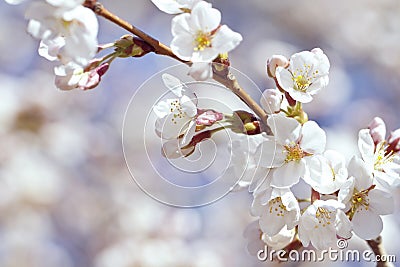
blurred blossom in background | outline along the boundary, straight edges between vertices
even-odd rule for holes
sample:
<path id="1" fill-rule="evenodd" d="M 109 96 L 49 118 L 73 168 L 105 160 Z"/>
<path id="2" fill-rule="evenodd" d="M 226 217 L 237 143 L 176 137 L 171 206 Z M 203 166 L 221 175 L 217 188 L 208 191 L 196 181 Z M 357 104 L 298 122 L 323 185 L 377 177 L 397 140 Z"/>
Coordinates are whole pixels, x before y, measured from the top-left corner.
<path id="1" fill-rule="evenodd" d="M 25 5 L 10 6 L 0 1 L 0 152 L 0 267 L 87 266 L 103 267 L 222 266 L 274 266 L 278 263 L 262 263 L 245 251 L 246 241 L 242 234 L 247 224 L 252 221 L 249 211 L 251 197 L 247 192 L 233 193 L 209 206 L 193 209 L 178 209 L 161 204 L 144 194 L 133 181 L 126 167 L 122 152 L 121 137 L 124 112 L 134 91 L 150 76 L 176 63 L 172 59 L 153 55 L 116 61 L 95 90 L 62 92 L 55 88 L 52 70 L 54 65 L 36 55 L 38 43 L 25 33 L 26 22 L 23 17 Z M 306 108 L 310 118 L 315 119 L 327 130 L 328 148 L 335 148 L 349 157 L 358 150 L 356 144 L 358 130 L 366 125 L 375 115 L 384 118 L 389 129 L 400 128 L 400 72 L 400 6 L 397 0 L 313 1 L 264 1 L 260 0 L 238 1 L 220 0 L 210 2 L 222 12 L 222 21 L 243 35 L 244 40 L 231 55 L 231 65 L 247 75 L 262 89 L 272 88 L 273 84 L 265 75 L 265 60 L 273 54 L 282 54 L 288 57 L 295 52 L 321 47 L 329 57 L 331 64 L 330 83 Z M 121 1 L 104 0 L 103 4 L 109 9 L 169 45 L 172 38 L 169 25 L 172 17 L 159 11 L 149 0 Z M 388 253 L 396 255 L 400 260 L 399 225 L 400 218 L 398 210 L 394 215 L 384 216 L 383 239 Z M 99 43 L 105 43 L 115 40 L 127 33 L 99 17 L 100 27 Z M 352 238 L 349 248 L 363 250 L 367 248 L 364 242 Z M 329 262 L 329 266 L 373 266 L 373 263 L 335 263 Z M 291 266 L 308 266 L 314 264 L 293 262 Z M 399 194 L 395 194 L 396 209 L 399 210 Z"/>

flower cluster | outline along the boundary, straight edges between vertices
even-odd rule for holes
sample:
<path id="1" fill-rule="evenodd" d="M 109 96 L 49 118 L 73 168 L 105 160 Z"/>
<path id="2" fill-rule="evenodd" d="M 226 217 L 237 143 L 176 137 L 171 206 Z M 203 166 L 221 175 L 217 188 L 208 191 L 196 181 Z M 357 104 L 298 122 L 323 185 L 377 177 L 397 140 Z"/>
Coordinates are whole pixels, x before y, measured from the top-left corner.
<path id="1" fill-rule="evenodd" d="M 231 51 L 243 40 L 240 34 L 233 31 L 226 25 L 221 25 L 221 14 L 219 10 L 212 8 L 211 4 L 204 1 L 193 0 L 189 1 L 161 0 L 151 0 L 160 10 L 170 14 L 179 14 L 172 19 L 172 31 L 173 39 L 171 43 L 171 48 L 175 55 L 183 60 L 192 62 L 192 66 L 189 72 L 190 75 L 197 80 L 206 80 L 212 77 L 212 73 L 211 62 L 220 55 Z"/>
<path id="2" fill-rule="evenodd" d="M 259 135 L 265 140 L 258 143 L 252 158 L 259 160 L 257 175 L 253 175 L 249 190 L 254 197 L 251 209 L 253 215 L 259 218 L 259 229 L 263 233 L 256 238 L 269 245 L 265 240 L 273 238 L 287 241 L 279 244 L 279 248 L 284 248 L 290 243 L 296 234 L 304 247 L 311 243 L 316 249 L 326 249 L 336 244 L 338 238 L 350 239 L 353 233 L 365 240 L 377 238 L 383 229 L 381 215 L 393 213 L 394 205 L 390 190 L 400 185 L 399 130 L 393 131 L 386 140 L 386 128 L 382 118 L 374 118 L 368 128 L 360 130 L 358 144 L 361 157 L 357 154 L 346 164 L 345 157 L 335 150 L 325 150 L 326 134 L 315 121 L 309 121 L 307 115 L 302 108 L 302 104 L 311 102 L 314 95 L 328 84 L 329 60 L 320 48 L 294 54 L 289 60 L 278 54 L 267 61 L 267 74 L 275 80 L 277 88 L 265 90 L 261 100 L 262 106 L 269 115 L 267 122 L 272 131 L 273 136 Z M 310 199 L 299 199 L 292 193 L 291 188 L 297 185 L 300 179 L 312 189 Z M 254 165 L 245 170 L 249 173 L 254 173 Z M 287 238 L 287 231 L 292 231 L 292 238 Z M 260 170 L 264 170 L 264 175 L 260 175 Z"/>
<path id="3" fill-rule="evenodd" d="M 25 16 L 29 20 L 27 32 L 40 41 L 38 52 L 45 59 L 62 63 L 54 68 L 56 86 L 62 90 L 81 89 L 85 90 L 95 88 L 115 58 L 140 57 L 150 52 L 154 52 L 172 57 L 190 65 L 189 73 L 194 79 L 203 81 L 223 72 L 212 63 L 224 63 L 225 75 L 218 76 L 218 80 L 241 98 L 255 114 L 242 110 L 235 110 L 228 114 L 200 104 L 192 84 L 186 84 L 176 77 L 166 73 L 162 74 L 162 82 L 169 93 L 152 108 L 155 119 L 155 132 L 163 140 L 162 155 L 173 159 L 190 156 L 195 150 L 197 145 L 222 130 L 230 130 L 234 137 L 230 147 L 232 154 L 232 162 L 225 173 L 239 180 L 231 190 L 247 189 L 253 196 L 250 212 L 257 220 L 250 224 L 245 234 L 250 239 L 249 246 L 252 250 L 261 244 L 265 244 L 275 249 L 288 248 L 294 242 L 300 242 L 304 247 L 311 245 L 317 249 L 327 249 L 335 244 L 338 238 L 349 239 L 354 234 L 363 239 L 368 240 L 377 238 L 383 230 L 382 215 L 394 213 L 394 203 L 391 189 L 400 187 L 400 128 L 386 135 L 386 124 L 381 118 L 375 117 L 366 128 L 359 131 L 358 140 L 358 150 L 348 163 L 340 151 L 326 150 L 327 135 L 317 122 L 309 119 L 302 105 L 312 102 L 314 98 L 329 82 L 330 63 L 326 54 L 319 48 L 293 54 L 290 58 L 280 55 L 274 55 L 267 61 L 266 74 L 275 81 L 275 87 L 264 91 L 260 100 L 260 106 L 249 96 L 237 93 L 244 91 L 228 68 L 229 64 L 227 53 L 236 48 L 242 40 L 242 36 L 221 23 L 221 12 L 207 2 L 199 0 L 151 0 L 162 12 L 175 15 L 171 24 L 172 40 L 169 48 L 140 31 L 130 31 L 139 37 L 126 35 L 111 44 L 98 45 L 98 22 L 94 11 L 84 6 L 84 0 L 41 0 L 30 3 Z M 97 53 L 108 48 L 113 48 L 112 53 L 96 58 Z M 308 190 L 309 198 L 300 197 L 299 188 Z M 19 4 L 24 0 L 5 0 L 11 4 Z M 161 53 L 160 48 L 165 50 L 169 53 Z"/>
<path id="4" fill-rule="evenodd" d="M 98 30 L 98 24 L 97 19 L 92 10 L 81 5 L 85 1 L 79 0 L 57 1 L 46 0 L 31 3 L 26 12 L 26 17 L 29 21 L 27 30 L 32 36 L 40 41 L 40 45 L 38 51 L 41 56 L 51 61 L 59 60 L 63 64 L 55 67 L 56 81 L 56 86 L 61 89 L 68 90 L 75 88 L 88 89 L 95 87 L 99 82 L 101 77 L 107 69 L 109 65 L 99 65 L 92 61 L 98 50 L 97 36 Z"/>
<path id="5" fill-rule="evenodd" d="M 40 42 L 38 50 L 38 54 L 49 61 L 54 61 L 62 63 L 54 68 L 55 77 L 55 85 L 62 90 L 80 89 L 85 90 L 94 88 L 100 83 L 101 77 L 105 74 L 113 60 L 118 57 L 122 58 L 129 57 L 140 57 L 154 50 L 149 44 L 138 38 L 127 35 L 122 36 L 121 39 L 109 44 L 99 45 L 97 39 L 99 27 L 96 15 L 91 9 L 84 6 L 84 0 L 68 0 L 64 1 L 48 0 L 43 0 L 30 3 L 26 11 L 25 16 L 29 21 L 27 28 L 27 32 Z M 114 51 L 102 57 L 94 57 L 100 52 L 108 48 L 114 48 Z M 15 0 L 6 1 L 11 4 L 19 4 L 25 1 Z"/>

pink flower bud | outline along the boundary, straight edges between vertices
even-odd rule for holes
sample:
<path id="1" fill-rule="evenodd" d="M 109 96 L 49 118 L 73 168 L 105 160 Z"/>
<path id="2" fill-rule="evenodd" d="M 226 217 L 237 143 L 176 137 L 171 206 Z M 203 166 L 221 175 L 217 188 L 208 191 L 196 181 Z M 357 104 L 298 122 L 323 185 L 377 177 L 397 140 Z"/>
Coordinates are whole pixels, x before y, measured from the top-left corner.
<path id="1" fill-rule="evenodd" d="M 92 89 L 96 87 L 100 82 L 101 81 L 101 77 L 105 74 L 109 67 L 109 63 L 105 63 L 101 65 L 88 72 L 88 75 L 81 79 L 78 84 L 78 88 L 84 90 Z"/>
<path id="2" fill-rule="evenodd" d="M 196 125 L 199 125 L 210 126 L 215 123 L 215 122 L 223 119 L 223 114 L 219 112 L 217 112 L 213 110 L 200 110 L 199 108 L 198 112 L 198 116 L 196 120 Z"/>
<path id="3" fill-rule="evenodd" d="M 386 127 L 384 122 L 380 117 L 376 117 L 369 123 L 368 127 L 370 131 L 370 134 L 375 144 L 375 145 L 385 140 L 386 132 Z"/>
<path id="4" fill-rule="evenodd" d="M 269 59 L 267 61 L 267 72 L 268 76 L 274 78 L 275 76 L 275 72 L 277 67 L 284 67 L 284 68 L 288 67 L 289 63 L 289 60 L 285 57 L 281 55 L 274 55 Z"/>
<path id="5" fill-rule="evenodd" d="M 281 107 L 281 103 L 283 99 L 283 96 L 281 92 L 277 89 L 266 89 L 263 93 L 260 102 L 262 108 L 269 114 L 277 113 L 279 112 Z"/>

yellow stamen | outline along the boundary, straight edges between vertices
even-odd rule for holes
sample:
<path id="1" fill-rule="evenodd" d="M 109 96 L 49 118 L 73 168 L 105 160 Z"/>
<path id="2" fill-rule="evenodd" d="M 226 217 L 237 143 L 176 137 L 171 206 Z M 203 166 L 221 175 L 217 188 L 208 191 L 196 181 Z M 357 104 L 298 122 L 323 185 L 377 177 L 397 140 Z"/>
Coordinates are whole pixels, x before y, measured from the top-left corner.
<path id="1" fill-rule="evenodd" d="M 212 43 L 212 35 L 209 33 L 207 33 L 200 31 L 199 30 L 194 41 L 195 46 L 194 49 L 196 51 L 202 51 L 206 48 L 211 47 Z"/>

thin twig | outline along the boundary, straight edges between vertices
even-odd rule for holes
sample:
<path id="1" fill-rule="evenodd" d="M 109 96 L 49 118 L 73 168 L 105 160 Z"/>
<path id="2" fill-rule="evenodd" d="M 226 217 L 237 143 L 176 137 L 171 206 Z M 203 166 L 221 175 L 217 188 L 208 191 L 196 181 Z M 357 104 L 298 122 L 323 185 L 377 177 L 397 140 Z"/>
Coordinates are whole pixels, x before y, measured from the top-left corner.
<path id="1" fill-rule="evenodd" d="M 367 243 L 376 256 L 379 256 L 379 260 L 384 260 L 386 261 L 377 261 L 377 267 L 394 267 L 394 265 L 386 260 L 386 259 L 381 257 L 384 255 L 387 255 L 382 242 L 382 238 L 380 235 L 378 238 L 371 240 L 367 240 Z"/>
<path id="2" fill-rule="evenodd" d="M 121 27 L 140 38 L 154 48 L 154 53 L 167 56 L 186 64 L 191 65 L 191 62 L 185 61 L 177 57 L 168 46 L 162 43 L 141 30 L 115 15 L 106 9 L 102 4 L 92 0 L 90 1 L 85 1 L 84 5 L 89 8 L 90 8 L 98 15 L 108 20 Z M 227 71 L 225 76 L 221 76 L 221 73 L 214 72 L 214 80 L 224 85 L 228 88 L 240 98 L 249 107 L 254 111 L 264 125 L 264 130 L 266 130 L 268 134 L 272 134 L 271 133 L 267 125 L 267 119 L 268 115 L 266 113 L 250 96 L 239 84 L 235 76 L 229 71 Z"/>

